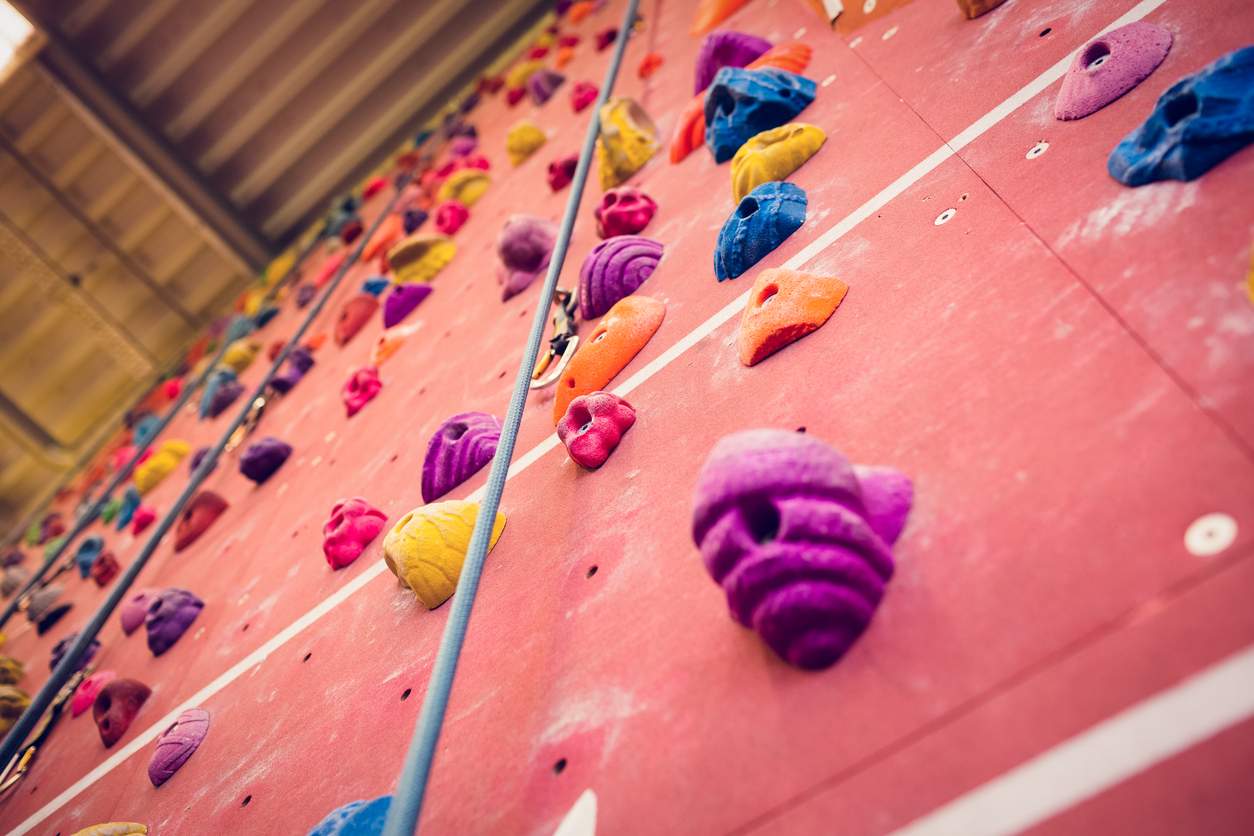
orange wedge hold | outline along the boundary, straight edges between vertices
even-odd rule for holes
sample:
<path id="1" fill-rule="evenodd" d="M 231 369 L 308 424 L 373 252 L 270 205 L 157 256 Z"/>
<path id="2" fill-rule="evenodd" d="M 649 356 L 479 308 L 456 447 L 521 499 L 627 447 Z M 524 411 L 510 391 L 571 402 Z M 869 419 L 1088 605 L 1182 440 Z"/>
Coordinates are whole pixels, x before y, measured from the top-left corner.
<path id="1" fill-rule="evenodd" d="M 403 222 L 400 215 L 393 214 L 385 218 L 380 224 L 378 228 L 361 253 L 360 261 L 369 261 L 382 254 L 397 240 L 404 235 Z"/>
<path id="2" fill-rule="evenodd" d="M 660 325 L 665 315 L 665 304 L 655 299 L 639 296 L 629 296 L 620 300 L 609 310 L 576 353 L 562 374 L 557 384 L 553 420 L 555 425 L 563 418 L 571 401 L 577 397 L 604 389 L 649 341 Z"/>
<path id="3" fill-rule="evenodd" d="M 754 365 L 780 349 L 821 327 L 841 303 L 848 289 L 844 282 L 833 277 L 782 269 L 767 269 L 758 275 L 750 294 L 749 301 L 742 319 L 739 338 L 739 356 L 746 366 Z"/>
<path id="4" fill-rule="evenodd" d="M 694 37 L 702 36 L 710 31 L 745 4 L 748 0 L 700 0 L 693 21 L 689 34 Z"/>

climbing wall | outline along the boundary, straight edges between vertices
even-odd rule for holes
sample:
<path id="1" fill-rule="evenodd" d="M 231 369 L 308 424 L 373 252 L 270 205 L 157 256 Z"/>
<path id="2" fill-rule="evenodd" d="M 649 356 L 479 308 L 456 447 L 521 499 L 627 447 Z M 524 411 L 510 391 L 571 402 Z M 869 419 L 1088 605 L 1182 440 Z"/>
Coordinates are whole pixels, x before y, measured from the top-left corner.
<path id="1" fill-rule="evenodd" d="M 800 118 L 827 131 L 826 145 L 789 179 L 809 195 L 807 224 L 742 278 L 717 284 L 711 260 L 720 227 L 734 207 L 727 170 L 701 149 L 672 166 L 667 145 L 630 182 L 655 198 L 659 211 L 643 234 L 665 245 L 663 262 L 638 292 L 666 303 L 662 327 L 612 385 L 637 408 L 637 421 L 604 467 L 590 472 L 571 462 L 553 434 L 552 390 L 530 397 L 502 507 L 509 523 L 487 561 L 421 819 L 421 833 L 550 834 L 584 789 L 598 795 L 598 834 L 888 834 L 1254 645 L 1254 312 L 1243 290 L 1254 232 L 1254 149 L 1247 147 L 1197 180 L 1126 189 L 1105 173 L 1109 150 L 1144 119 L 1168 85 L 1254 38 L 1254 5 L 1242 0 L 1014 0 L 971 22 L 948 0 L 916 0 L 839 37 L 798 0 L 750 0 L 723 27 L 812 46 L 817 98 Z M 110 619 L 97 664 L 148 684 L 154 692 L 123 741 L 106 751 L 88 714 L 62 721 L 24 781 L 0 803 L 0 833 L 68 834 L 97 821 L 143 821 L 153 834 L 303 834 L 337 805 L 393 792 L 450 606 L 428 611 L 384 569 L 379 536 L 350 568 L 332 571 L 321 553 L 321 528 L 337 498 L 363 495 L 394 520 L 422 503 L 419 481 L 427 439 L 447 416 L 471 410 L 504 415 L 540 284 L 503 303 L 494 276 L 494 240 L 506 217 L 521 211 L 558 219 L 568 196 L 544 185 L 548 161 L 578 151 L 588 121 L 568 104 L 572 81 L 600 82 L 610 53 L 595 51 L 592 34 L 620 22 L 622 0 L 564 30 L 582 36 L 563 88 L 542 108 L 490 97 L 471 114 L 494 181 L 455 238 L 459 252 L 409 321 L 422 326 L 381 369 L 381 395 L 348 419 L 338 391 L 383 327 L 378 315 L 343 349 L 328 341 L 303 381 L 266 412 L 256 433 L 286 439 L 295 453 L 258 488 L 239 474 L 237 448 L 205 482 L 231 506 L 192 547 L 176 555 L 167 536 L 135 586 L 184 586 L 207 602 L 188 634 L 161 658 Z M 734 624 L 690 537 L 691 494 L 699 468 L 719 437 L 758 426 L 807 431 L 861 463 L 894 466 L 914 479 L 915 501 L 895 554 L 898 570 L 869 629 L 839 664 L 819 673 L 788 667 L 751 631 Z M 1152 757 L 1135 776 L 1056 807 L 1032 833 L 1240 834 L 1254 821 L 1254 724 L 1239 717 L 1180 753 Z M 1057 65 L 1113 22 L 1142 19 L 1170 30 L 1176 40 L 1164 64 L 1128 95 L 1082 121 L 1056 122 Z M 737 357 L 739 315 L 758 269 L 782 265 L 840 277 L 850 288 L 842 305 L 820 330 L 749 369 Z M 637 98 L 668 139 L 693 87 L 692 0 L 646 0 L 614 93 Z M 3 652 L 29 662 L 23 690 L 44 682 L 51 645 L 87 620 L 105 593 L 77 577 L 63 581 L 76 608 L 45 636 L 15 618 Z M 154 735 L 190 704 L 212 714 L 208 738 L 170 782 L 154 790 L 145 773 Z M 1185 532 L 1197 518 L 1221 512 L 1237 520 L 1236 540 L 1215 555 L 1186 548 Z M 591 211 L 601 194 L 591 178 L 559 285 L 571 288 L 596 237 Z M 526 116 L 549 135 L 541 151 L 514 169 L 503 151 L 506 131 Z M 233 412 L 203 423 L 189 409 L 164 434 L 199 447 L 216 441 Z M 354 265 L 310 332 L 329 332 L 342 306 L 377 265 Z M 266 344 L 292 334 L 303 315 L 290 300 L 257 337 Z M 145 542 L 95 525 L 124 564 Z M 149 499 L 167 509 L 190 475 L 185 463 Z M 641 81 L 634 69 L 648 51 L 665 57 L 660 71 Z M 486 469 L 448 497 L 475 497 Z M 365 204 L 367 223 L 384 208 L 387 190 Z M 250 390 L 265 372 L 261 361 L 241 377 Z M 312 277 L 326 253 L 315 251 L 304 271 Z"/>

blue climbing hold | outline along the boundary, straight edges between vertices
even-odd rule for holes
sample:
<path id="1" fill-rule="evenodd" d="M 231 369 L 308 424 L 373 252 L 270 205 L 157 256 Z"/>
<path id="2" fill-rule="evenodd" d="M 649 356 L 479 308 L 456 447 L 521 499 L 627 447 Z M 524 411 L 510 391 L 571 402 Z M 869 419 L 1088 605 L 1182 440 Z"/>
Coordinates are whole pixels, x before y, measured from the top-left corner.
<path id="1" fill-rule="evenodd" d="M 744 143 L 757 134 L 787 124 L 814 100 L 816 87 L 814 82 L 795 74 L 775 68 L 749 70 L 732 67 L 721 67 L 707 91 L 704 103 L 705 137 L 706 144 L 718 164 L 730 160 Z"/>
<path id="2" fill-rule="evenodd" d="M 279 308 L 274 306 L 267 306 L 259 311 L 254 318 L 256 328 L 261 328 L 277 315 Z"/>
<path id="3" fill-rule="evenodd" d="M 103 551 L 105 544 L 103 538 L 98 535 L 94 535 L 82 541 L 75 555 L 75 562 L 83 579 L 89 578 L 91 567 L 97 556 Z"/>
<path id="4" fill-rule="evenodd" d="M 383 796 L 370 801 L 360 800 L 351 802 L 334 810 L 309 832 L 308 836 L 381 836 L 392 796 Z"/>
<path id="5" fill-rule="evenodd" d="M 386 276 L 374 275 L 367 278 L 364 282 L 361 288 L 362 292 L 378 297 L 392 282 Z"/>
<path id="6" fill-rule="evenodd" d="M 136 486 L 132 483 L 128 485 L 120 504 L 116 518 L 116 530 L 121 531 L 131 522 L 135 511 L 141 503 L 141 498 Z"/>
<path id="7" fill-rule="evenodd" d="M 143 445 L 154 436 L 161 422 L 160 418 L 154 414 L 148 413 L 135 422 L 133 430 L 133 444 L 138 447 Z"/>
<path id="8" fill-rule="evenodd" d="M 1254 45 L 1228 53 L 1197 72 L 1178 81 L 1161 96 L 1147 120 L 1115 147 L 1108 161 L 1108 170 L 1115 179 L 1128 186 L 1138 186 L 1166 179 L 1186 181 L 1195 179 L 1237 151 L 1254 141 Z"/>
<path id="9" fill-rule="evenodd" d="M 249 317 L 241 315 L 236 315 L 230 320 L 225 333 L 223 342 L 227 345 L 251 333 L 257 326 L 253 319 Z"/>
<path id="10" fill-rule="evenodd" d="M 232 368 L 225 366 L 217 366 L 210 373 L 205 382 L 199 412 L 199 416 L 202 420 L 210 415 L 216 392 L 224 384 L 237 382 L 236 372 Z M 216 417 L 216 412 L 211 417 Z"/>
<path id="11" fill-rule="evenodd" d="M 725 223 L 720 233 L 714 259 L 717 279 L 735 278 L 745 272 L 778 246 L 805 223 L 807 202 L 805 191 L 789 182 L 773 181 L 759 185 L 743 198 Z"/>

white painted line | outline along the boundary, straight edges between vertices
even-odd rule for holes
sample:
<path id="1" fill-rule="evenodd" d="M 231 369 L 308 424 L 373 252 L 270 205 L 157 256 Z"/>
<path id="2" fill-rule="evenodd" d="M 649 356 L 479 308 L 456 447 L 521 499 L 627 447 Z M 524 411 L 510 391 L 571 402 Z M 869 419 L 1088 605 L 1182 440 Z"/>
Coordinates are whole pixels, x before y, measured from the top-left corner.
<path id="1" fill-rule="evenodd" d="M 1171 757 L 1177 755 L 1254 715 L 1254 645 L 1231 657 L 1107 719 L 893 833 L 889 836 L 1012 836 L 1041 823 Z"/>

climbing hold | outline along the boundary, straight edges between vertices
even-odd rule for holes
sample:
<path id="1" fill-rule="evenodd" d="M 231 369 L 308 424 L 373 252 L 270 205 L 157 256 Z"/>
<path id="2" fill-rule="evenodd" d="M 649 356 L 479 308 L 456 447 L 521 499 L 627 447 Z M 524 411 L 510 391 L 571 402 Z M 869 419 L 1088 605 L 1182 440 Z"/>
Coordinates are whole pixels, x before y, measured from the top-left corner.
<path id="1" fill-rule="evenodd" d="M 424 502 L 430 503 L 457 487 L 491 462 L 496 450 L 503 423 L 496 416 L 480 412 L 469 412 L 453 416 L 443 421 L 429 441 L 422 469 L 421 488 Z"/>
<path id="2" fill-rule="evenodd" d="M 456 233 L 470 216 L 467 209 L 459 200 L 449 199 L 436 206 L 435 225 L 438 232 L 450 236 Z"/>
<path id="3" fill-rule="evenodd" d="M 335 274 L 342 267 L 345 255 L 342 253 L 332 253 L 324 261 L 319 271 L 316 275 L 313 282 L 315 288 L 319 288 L 325 285 Z"/>
<path id="4" fill-rule="evenodd" d="M 217 390 L 228 384 L 237 384 L 237 376 L 235 370 L 228 366 L 220 365 L 211 370 L 206 380 L 203 391 L 199 413 L 200 418 L 215 417 L 223 411 L 238 396 L 238 392 L 228 401 L 224 404 L 218 404 Z M 215 413 L 212 408 L 216 405 L 220 406 Z M 242 387 L 237 388 L 242 392 Z"/>
<path id="5" fill-rule="evenodd" d="M 450 142 L 448 148 L 448 154 L 450 158 L 455 159 L 468 156 L 476 150 L 478 145 L 478 141 L 476 136 L 455 136 Z"/>
<path id="6" fill-rule="evenodd" d="M 497 237 L 497 254 L 496 275 L 498 283 L 503 285 L 503 300 L 507 300 L 529 286 L 549 265 L 558 232 L 557 224 L 547 219 L 532 215 L 515 215 L 508 218 Z"/>
<path id="7" fill-rule="evenodd" d="M 739 148 L 755 135 L 787 123 L 814 101 L 816 83 L 798 75 L 774 68 L 753 70 L 725 67 L 718 71 L 706 94 L 704 105 L 705 129 L 705 142 L 718 164 L 731 159 Z"/>
<path id="8" fill-rule="evenodd" d="M 54 671 L 68 652 L 77 639 L 78 633 L 74 632 L 66 635 L 54 645 L 50 653 L 50 659 L 49 670 Z M 88 664 L 100 648 L 100 643 L 98 639 L 92 639 L 79 661 L 75 671 L 80 670 Z"/>
<path id="9" fill-rule="evenodd" d="M 317 294 L 317 288 L 312 284 L 306 283 L 298 286 L 295 296 L 295 301 L 298 308 L 302 309 L 308 306 L 313 300 Z"/>
<path id="10" fill-rule="evenodd" d="M 632 235 L 621 235 L 607 239 L 594 247 L 581 266 L 579 285 L 579 303 L 582 317 L 587 320 L 603 315 L 619 300 L 635 292 L 652 273 L 663 255 L 663 245 L 650 239 Z"/>
<path id="11" fill-rule="evenodd" d="M 330 518 L 323 526 L 324 536 L 323 551 L 329 564 L 335 569 L 344 568 L 356 560 L 367 544 L 383 530 L 387 518 L 385 514 L 361 497 L 339 500 L 333 507 Z"/>
<path id="12" fill-rule="evenodd" d="M 377 298 L 368 294 L 359 294 L 349 299 L 342 309 L 334 330 L 336 343 L 342 346 L 351 340 L 371 318 L 380 305 Z"/>
<path id="13" fill-rule="evenodd" d="M 72 698 L 71 705 L 72 716 L 79 716 L 92 706 L 96 697 L 103 686 L 117 677 L 116 671 L 110 670 L 105 670 L 94 673 L 83 679 Z"/>
<path id="14" fill-rule="evenodd" d="M 568 11 L 568 18 L 573 25 L 577 25 L 589 15 L 596 11 L 597 4 L 596 0 L 576 0 L 576 2 L 572 3 Z"/>
<path id="15" fill-rule="evenodd" d="M 474 167 L 467 167 L 455 171 L 440 187 L 437 193 L 437 201 L 442 201 L 450 199 L 457 200 L 467 207 L 472 207 L 485 192 L 491 183 L 491 178 L 482 169 Z"/>
<path id="16" fill-rule="evenodd" d="M 432 290 L 431 285 L 420 282 L 406 282 L 395 285 L 385 300 L 383 312 L 383 321 L 385 328 L 391 328 L 398 324 L 428 296 Z"/>
<path id="17" fill-rule="evenodd" d="M 351 417 L 359 411 L 381 391 L 382 383 L 379 378 L 377 368 L 373 366 L 366 366 L 349 371 L 349 376 L 341 390 L 342 399 L 346 407 L 347 417 Z"/>
<path id="18" fill-rule="evenodd" d="M 21 564 L 25 559 L 25 553 L 16 547 L 11 547 L 5 551 L 2 557 L 0 557 L 0 567 L 7 567 Z"/>
<path id="19" fill-rule="evenodd" d="M 506 138 L 506 148 L 512 165 L 519 166 L 546 142 L 547 137 L 540 129 L 530 122 L 524 120 L 513 126 L 509 131 Z"/>
<path id="20" fill-rule="evenodd" d="M 400 519 L 384 540 L 383 547 L 385 561 L 389 569 L 429 610 L 438 607 L 454 593 L 480 507 L 478 503 L 459 501 L 446 501 L 427 505 L 410 512 Z M 494 547 L 506 523 L 505 515 L 498 513 L 495 519 L 488 549 Z"/>
<path id="21" fill-rule="evenodd" d="M 29 705 L 30 701 L 29 695 L 17 688 L 10 685 L 0 685 L 0 737 L 4 736 L 13 727 Z"/>
<path id="22" fill-rule="evenodd" d="M 456 253 L 457 247 L 448 235 L 437 233 L 418 233 L 404 239 L 387 254 L 388 262 L 394 272 L 396 282 L 401 283 L 432 280 L 452 259 Z"/>
<path id="23" fill-rule="evenodd" d="M 209 727 L 210 717 L 208 710 L 198 707 L 185 710 L 179 714 L 174 723 L 158 736 L 155 749 L 148 766 L 148 774 L 153 787 L 159 787 L 168 780 L 190 757 L 196 750 L 206 735 Z"/>
<path id="24" fill-rule="evenodd" d="M 403 228 L 405 235 L 409 235 L 415 232 L 422 224 L 426 222 L 429 216 L 428 212 L 420 208 L 410 208 L 404 210 L 402 216 L 403 224 Z"/>
<path id="25" fill-rule="evenodd" d="M 974 19 L 984 14 L 1002 4 L 1006 0 L 957 0 L 957 3 L 964 16 L 968 19 Z"/>
<path id="26" fill-rule="evenodd" d="M 115 524 L 115 530 L 121 531 L 132 521 L 135 512 L 141 503 L 141 497 L 138 490 L 134 484 L 129 484 L 122 498 Z"/>
<path id="27" fill-rule="evenodd" d="M 739 276 L 776 248 L 804 224 L 807 205 L 806 193 L 795 185 L 784 182 L 768 182 L 759 186 L 741 200 L 722 228 L 714 256 L 715 273 L 718 281 Z"/>
<path id="28" fill-rule="evenodd" d="M 1096 38 L 1075 55 L 1064 79 L 1055 106 L 1055 118 L 1061 120 L 1080 119 L 1106 106 L 1134 88 L 1157 68 L 1169 53 L 1173 38 L 1168 30 L 1143 21 L 1136 21 Z"/>
<path id="29" fill-rule="evenodd" d="M 632 99 L 625 97 L 612 97 L 602 107 L 600 113 L 600 133 L 596 143 L 600 184 L 603 192 L 620 185 L 641 168 L 655 154 L 658 147 L 656 136 L 656 126 L 644 110 Z"/>
<path id="30" fill-rule="evenodd" d="M 516 65 L 506 76 L 505 84 L 509 88 L 524 88 L 531 75 L 544 69 L 546 63 L 541 60 L 529 60 Z"/>
<path id="31" fill-rule="evenodd" d="M 670 153 L 671 164 L 679 163 L 698 147 L 704 146 L 705 132 L 704 107 L 705 96 L 703 92 L 690 100 L 681 111 L 672 138 Z"/>
<path id="32" fill-rule="evenodd" d="M 235 379 L 225 379 L 214 390 L 208 404 L 207 416 L 212 419 L 217 417 L 234 403 L 244 392 L 244 386 Z"/>
<path id="33" fill-rule="evenodd" d="M 632 187 L 620 187 L 606 191 L 600 203 L 594 210 L 598 237 L 604 239 L 622 235 L 634 235 L 646 227 L 656 212 L 657 204 L 644 192 Z"/>
<path id="34" fill-rule="evenodd" d="M 262 328 L 280 312 L 278 306 L 267 306 L 256 313 L 253 318 L 257 328 Z"/>
<path id="35" fill-rule="evenodd" d="M 587 342 L 583 343 L 563 372 L 556 387 L 553 421 L 555 426 L 565 414 L 571 401 L 576 397 L 604 389 L 644 346 L 660 326 L 665 314 L 665 305 L 660 301 L 648 297 L 628 296 L 616 303 L 591 332 Z"/>
<path id="36" fill-rule="evenodd" d="M 519 103 L 526 95 L 526 91 L 525 87 L 520 86 L 516 87 L 509 87 L 506 91 L 506 100 L 509 106 L 513 107 Z"/>
<path id="37" fill-rule="evenodd" d="M 618 29 L 615 27 L 610 27 L 595 33 L 596 51 L 602 51 L 614 43 L 618 35 Z"/>
<path id="38" fill-rule="evenodd" d="M 815 126 L 802 123 L 790 123 L 761 133 L 749 139 L 734 155 L 731 166 L 731 180 L 734 199 L 738 202 L 760 185 L 767 182 L 784 180 L 816 153 L 826 140 L 826 134 Z"/>
<path id="39" fill-rule="evenodd" d="M 105 684 L 97 694 L 93 707 L 93 717 L 97 725 L 103 743 L 107 749 L 115 744 L 126 732 L 144 703 L 151 694 L 151 689 L 142 683 L 132 679 L 116 678 Z"/>
<path id="40" fill-rule="evenodd" d="M 97 556 L 102 553 L 105 544 L 103 538 L 98 535 L 93 535 L 83 540 L 77 550 L 74 559 L 80 573 L 81 578 L 85 579 L 89 577 L 92 564 Z"/>
<path id="41" fill-rule="evenodd" d="M 150 525 L 154 522 L 157 514 L 156 508 L 151 505 L 145 504 L 141 504 L 136 510 L 132 520 L 132 534 L 139 535 Z"/>
<path id="42" fill-rule="evenodd" d="M 362 195 L 363 200 L 368 200 L 381 191 L 387 184 L 387 180 L 383 177 L 375 177 L 368 181 L 363 188 Z"/>
<path id="43" fill-rule="evenodd" d="M 19 661 L 8 656 L 0 655 L 0 685 L 15 685 L 20 681 L 24 674 L 24 665 Z"/>
<path id="44" fill-rule="evenodd" d="M 1115 179 L 1127 186 L 1138 186 L 1166 179 L 1186 181 L 1195 179 L 1254 140 L 1254 45 L 1226 54 L 1192 75 L 1186 76 L 1163 93 L 1147 120 L 1113 149 L 1108 162 L 1108 170 Z"/>
<path id="45" fill-rule="evenodd" d="M 173 548 L 175 552 L 180 552 L 189 546 L 229 507 L 227 502 L 219 495 L 211 491 L 204 490 L 197 493 L 184 508 L 176 528 L 176 538 Z"/>
<path id="46" fill-rule="evenodd" d="M 70 836 L 133 836 L 137 834 L 147 834 L 147 828 L 144 824 L 129 822 L 112 822 L 108 823 L 95 825 L 76 832 Z"/>
<path id="47" fill-rule="evenodd" d="M 303 346 L 297 346 L 289 352 L 286 368 L 282 373 L 273 377 L 269 384 L 277 393 L 286 394 L 297 384 L 315 363 L 314 359 L 309 349 Z"/>
<path id="48" fill-rule="evenodd" d="M 694 65 L 694 94 L 701 94 L 709 87 L 718 71 L 723 67 L 743 68 L 772 48 L 771 43 L 765 39 L 741 32 L 729 30 L 715 30 L 706 35 L 701 42 Z"/>
<path id="49" fill-rule="evenodd" d="M 693 37 L 704 35 L 744 5 L 747 0 L 699 0 L 689 34 Z"/>
<path id="50" fill-rule="evenodd" d="M 392 283 L 388 277 L 380 275 L 373 275 L 366 278 L 360 290 L 361 293 L 366 293 L 377 297 L 386 288 Z"/>
<path id="51" fill-rule="evenodd" d="M 115 497 L 107 501 L 102 508 L 99 516 L 101 521 L 105 524 L 110 524 L 120 509 L 121 503 L 121 498 Z"/>
<path id="52" fill-rule="evenodd" d="M 657 71 L 662 65 L 664 61 L 663 56 L 655 52 L 650 52 L 644 56 L 638 66 L 637 72 L 639 78 L 647 78 Z"/>
<path id="53" fill-rule="evenodd" d="M 90 567 L 90 573 L 91 577 L 99 587 L 104 587 L 116 576 L 120 569 L 117 559 L 111 551 L 104 551 L 97 556 Z"/>
<path id="54" fill-rule="evenodd" d="M 635 420 L 635 410 L 629 403 L 614 394 L 606 392 L 595 392 L 575 398 L 570 403 L 564 415 L 557 425 L 558 436 L 565 446 L 572 460 L 586 468 L 595 469 L 602 465 L 620 442 L 623 433 L 633 425 Z"/>
<path id="55" fill-rule="evenodd" d="M 370 801 L 360 800 L 351 802 L 335 809 L 308 833 L 307 836 L 381 836 L 392 796 L 383 796 Z"/>
<path id="56" fill-rule="evenodd" d="M 771 67 L 783 70 L 795 74 L 799 74 L 805 70 L 812 56 L 813 49 L 807 44 L 800 42 L 787 42 L 773 47 L 746 65 L 745 69 L 756 70 Z"/>
<path id="57" fill-rule="evenodd" d="M 155 656 L 160 656 L 176 643 L 182 636 L 204 607 L 204 602 L 192 593 L 184 589 L 171 587 L 163 590 L 151 601 L 145 617 L 148 647 Z"/>
<path id="58" fill-rule="evenodd" d="M 379 366 L 393 355 L 402 345 L 408 336 L 416 332 L 422 323 L 406 326 L 396 326 L 386 329 L 380 333 L 372 345 L 369 360 L 371 366 Z"/>
<path id="59" fill-rule="evenodd" d="M 287 459 L 292 451 L 292 447 L 279 439 L 267 436 L 249 445 L 239 460 L 239 468 L 241 473 L 259 485 L 267 481 Z"/>
<path id="60" fill-rule="evenodd" d="M 123 630 L 126 635 L 130 635 L 144 623 L 150 604 L 160 595 L 160 590 L 152 589 L 141 589 L 131 594 L 120 607 L 119 618 Z"/>
<path id="61" fill-rule="evenodd" d="M 560 46 L 555 55 L 553 64 L 555 68 L 560 70 L 570 63 L 575 58 L 575 51 L 573 47 L 569 46 Z"/>
<path id="62" fill-rule="evenodd" d="M 774 430 L 748 430 L 718 441 L 698 477 L 695 491 L 692 530 L 707 570 L 724 589 L 734 620 L 755 630 L 775 652 L 792 665 L 807 669 L 827 668 L 841 657 L 866 628 L 894 571 L 891 546 L 901 531 L 913 497 L 909 478 L 893 469 L 853 467 L 841 453 L 812 435 Z"/>
<path id="63" fill-rule="evenodd" d="M 752 366 L 779 350 L 822 326 L 841 303 L 847 291 L 847 284 L 833 277 L 782 269 L 769 269 L 761 272 L 755 281 L 741 323 L 739 341 L 739 356 L 744 365 Z"/>
<path id="64" fill-rule="evenodd" d="M 382 255 L 396 243 L 403 235 L 403 220 L 399 215 L 393 214 L 384 218 L 379 224 L 374 234 L 361 252 L 360 258 L 361 262 L 369 262 Z"/>
<path id="65" fill-rule="evenodd" d="M 0 580 L 0 596 L 5 597 L 11 595 L 25 584 L 30 575 L 29 570 L 18 566 L 13 566 L 5 569 L 3 576 Z"/>
<path id="66" fill-rule="evenodd" d="M 174 438 L 162 443 L 158 451 L 147 461 L 135 470 L 134 481 L 141 496 L 147 494 L 176 469 L 179 464 L 190 452 L 190 446 L 185 442 Z"/>
<path id="67" fill-rule="evenodd" d="M 527 80 L 526 89 L 534 105 L 539 106 L 547 102 L 559 86 L 565 81 L 565 77 L 560 73 L 547 69 L 542 69 L 530 75 Z"/>
<path id="68" fill-rule="evenodd" d="M 227 347 L 221 358 L 220 365 L 230 366 L 237 374 L 242 374 L 253 362 L 263 346 L 258 342 L 249 342 L 242 339 L 233 342 Z"/>
<path id="69" fill-rule="evenodd" d="M 572 107 L 575 113 L 579 113 L 586 107 L 594 102 L 599 94 L 599 90 L 596 85 L 586 81 L 580 81 L 573 84 L 570 95 Z"/>
<path id="70" fill-rule="evenodd" d="M 154 436 L 161 422 L 157 415 L 149 413 L 136 420 L 133 431 L 133 442 L 137 447 L 143 445 Z M 240 356 L 246 355 L 251 348 L 253 357 L 260 347 L 258 343 L 254 349 L 250 347 L 255 344 L 243 344 L 239 352 Z M 46 520 L 54 517 L 60 523 L 60 517 L 59 512 L 53 512 Z M 227 355 L 232 354 L 232 349 L 237 347 L 233 344 L 227 348 Z M 61 530 L 51 536 L 57 536 L 64 531 L 64 524 L 61 522 Z"/>
<path id="71" fill-rule="evenodd" d="M 73 608 L 73 603 L 66 602 L 55 606 L 43 612 L 36 625 L 37 635 L 42 635 L 46 633 L 65 615 Z"/>
<path id="72" fill-rule="evenodd" d="M 551 190 L 555 192 L 560 190 L 570 183 L 575 173 L 579 159 L 578 155 L 572 154 L 553 161 L 549 164 L 546 180 Z"/>
<path id="73" fill-rule="evenodd" d="M 311 351 L 315 351 L 321 347 L 327 342 L 328 336 L 326 332 L 319 332 L 309 337 L 303 345 Z"/>

